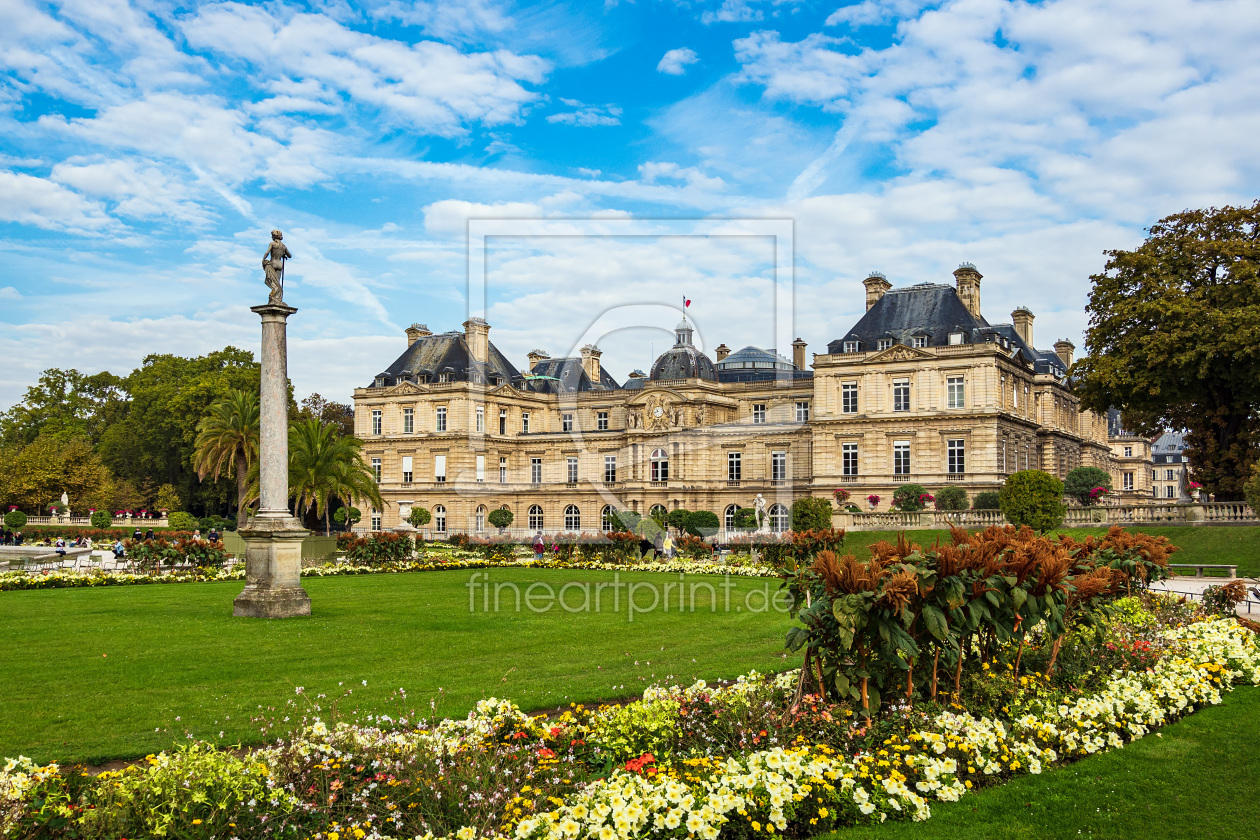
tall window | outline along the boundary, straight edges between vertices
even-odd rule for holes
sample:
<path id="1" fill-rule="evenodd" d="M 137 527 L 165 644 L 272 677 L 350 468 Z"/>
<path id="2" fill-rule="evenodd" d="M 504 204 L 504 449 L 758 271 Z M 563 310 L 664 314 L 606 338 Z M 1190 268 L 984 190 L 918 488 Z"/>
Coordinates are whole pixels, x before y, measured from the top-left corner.
<path id="1" fill-rule="evenodd" d="M 842 446 L 842 475 L 847 476 L 858 476 L 858 443 L 844 443 Z"/>
<path id="2" fill-rule="evenodd" d="M 485 456 L 481 454 L 477 454 L 475 462 L 475 477 L 477 482 L 484 482 L 485 478 Z"/>
<path id="3" fill-rule="evenodd" d="M 908 441 L 899 441 L 894 443 L 893 451 L 894 459 L 894 475 L 910 475 L 910 445 Z"/>
<path id="4" fill-rule="evenodd" d="M 436 419 L 435 430 L 438 432 L 445 432 L 447 429 L 447 407 L 436 407 Z"/>
<path id="5" fill-rule="evenodd" d="M 379 484 L 382 477 L 382 465 L 381 458 L 377 457 L 371 457 L 371 464 L 375 480 Z"/>
<path id="6" fill-rule="evenodd" d="M 964 439 L 951 439 L 947 441 L 947 469 L 949 474 L 961 474 L 965 472 L 965 443 Z"/>
<path id="7" fill-rule="evenodd" d="M 484 409 L 481 405 L 475 408 L 475 428 L 477 433 L 484 433 L 485 427 L 485 422 Z"/>
<path id="8" fill-rule="evenodd" d="M 665 450 L 660 448 L 653 450 L 650 460 L 650 480 L 655 482 L 658 481 L 667 481 L 669 477 L 669 463 L 668 456 Z"/>
<path id="9" fill-rule="evenodd" d="M 1169 499 L 1175 498 L 1175 487 L 1172 485 L 1167 485 L 1165 488 L 1165 497 Z"/>
<path id="10" fill-rule="evenodd" d="M 414 408 L 403 408 L 403 434 L 412 434 L 414 431 Z"/>
<path id="11" fill-rule="evenodd" d="M 897 379 L 893 380 L 893 411 L 910 411 L 910 382 L 908 378 L 906 379 Z"/>
<path id="12" fill-rule="evenodd" d="M 507 484 L 507 457 L 499 457 L 499 484 Z"/>
<path id="13" fill-rule="evenodd" d="M 1175 480 L 1175 469 L 1166 469 L 1166 480 L 1171 481 Z"/>
<path id="14" fill-rule="evenodd" d="M 728 452 L 728 481 L 740 481 L 742 476 L 742 454 L 739 452 Z"/>
<path id="15" fill-rule="evenodd" d="M 733 531 L 735 528 L 735 518 L 738 511 L 738 505 L 732 504 L 727 506 L 724 513 L 724 526 L 726 531 Z"/>
<path id="16" fill-rule="evenodd" d="M 544 527 L 544 520 L 543 511 L 540 506 L 535 504 L 530 506 L 528 510 L 528 526 L 530 530 L 537 531 L 541 531 Z"/>
<path id="17" fill-rule="evenodd" d="M 574 456 L 569 456 L 566 458 L 567 476 L 567 482 L 572 484 L 578 482 L 578 458 Z"/>
<path id="18" fill-rule="evenodd" d="M 532 484 L 540 484 L 542 480 L 542 459 L 539 457 L 531 457 L 530 462 L 530 479 Z"/>
<path id="19" fill-rule="evenodd" d="M 530 429 L 530 412 L 522 412 L 522 433 L 529 433 Z"/>
<path id="20" fill-rule="evenodd" d="M 606 455 L 604 458 L 604 484 L 615 484 L 617 479 L 617 457 L 614 455 Z"/>
<path id="21" fill-rule="evenodd" d="M 382 527 L 382 516 L 380 510 L 372 509 L 370 513 L 370 529 L 373 531 L 380 531 Z"/>
<path id="22" fill-rule="evenodd" d="M 615 515 L 616 511 L 611 505 L 605 505 L 601 511 L 601 530 L 606 533 L 616 531 L 617 523 Z"/>
<path id="23" fill-rule="evenodd" d="M 575 505 L 569 504 L 564 511 L 564 526 L 566 531 L 579 531 L 581 527 L 580 514 L 579 508 Z"/>
<path id="24" fill-rule="evenodd" d="M 405 483 L 411 483 L 413 479 L 413 456 L 402 456 L 402 481 Z"/>
<path id="25" fill-rule="evenodd" d="M 766 422 L 766 404 L 754 404 L 752 415 L 754 424 L 762 424 Z"/>
<path id="26" fill-rule="evenodd" d="M 789 530 L 789 521 L 788 509 L 783 505 L 777 503 L 771 507 L 769 513 L 770 527 L 773 532 L 780 533 Z"/>
<path id="27" fill-rule="evenodd" d="M 1123 457 L 1127 458 L 1132 457 L 1132 453 L 1133 451 L 1131 446 L 1125 446 L 1123 449 Z"/>
<path id="28" fill-rule="evenodd" d="M 371 434 L 376 435 L 382 434 L 382 413 L 380 409 L 373 409 L 371 416 Z"/>
<path id="29" fill-rule="evenodd" d="M 858 388 L 857 383 L 845 383 L 841 385 L 842 407 L 842 412 L 851 414 L 858 412 Z"/>
<path id="30" fill-rule="evenodd" d="M 650 518 L 663 524 L 667 515 L 667 510 L 663 505 L 655 504 L 649 510 L 649 518 Z"/>
<path id="31" fill-rule="evenodd" d="M 479 532 L 485 530 L 486 526 L 486 518 L 487 512 L 485 506 L 478 506 L 475 512 L 475 530 Z"/>
<path id="32" fill-rule="evenodd" d="M 442 483 L 446 481 L 446 455 L 435 455 L 435 482 Z"/>
<path id="33" fill-rule="evenodd" d="M 499 435 L 506 435 L 507 419 L 507 412 L 505 409 L 501 409 L 499 413 Z"/>
<path id="34" fill-rule="evenodd" d="M 599 411 L 597 414 L 597 431 L 604 431 L 609 429 L 609 413 L 606 411 Z"/>
<path id="35" fill-rule="evenodd" d="M 564 413 L 562 416 L 562 432 L 571 432 L 573 429 L 573 413 Z"/>
<path id="36" fill-rule="evenodd" d="M 1124 472 L 1122 475 L 1122 489 L 1126 491 L 1132 491 L 1134 488 L 1134 472 Z"/>
<path id="37" fill-rule="evenodd" d="M 775 451 L 771 453 L 771 480 L 781 482 L 786 480 L 786 475 L 787 453 L 784 451 Z"/>
<path id="38" fill-rule="evenodd" d="M 1013 379 L 1012 386 L 1012 402 L 1013 408 L 1018 409 L 1019 405 L 1019 385 L 1018 381 Z"/>
<path id="39" fill-rule="evenodd" d="M 799 401 L 795 403 L 796 418 L 796 422 L 801 423 L 809 422 L 809 402 Z"/>
<path id="40" fill-rule="evenodd" d="M 965 392 L 964 377 L 960 376 L 951 376 L 947 378 L 947 407 L 953 409 L 960 409 L 965 407 Z"/>
<path id="41" fill-rule="evenodd" d="M 1007 471 L 1006 462 L 1007 464 L 1007 451 L 1008 441 L 1006 437 L 1003 437 L 999 451 L 1000 467 L 1000 471 L 1004 473 Z"/>
<path id="42" fill-rule="evenodd" d="M 436 505 L 433 510 L 433 515 L 434 529 L 436 532 L 443 533 L 447 530 L 447 523 L 446 510 L 443 505 Z"/>

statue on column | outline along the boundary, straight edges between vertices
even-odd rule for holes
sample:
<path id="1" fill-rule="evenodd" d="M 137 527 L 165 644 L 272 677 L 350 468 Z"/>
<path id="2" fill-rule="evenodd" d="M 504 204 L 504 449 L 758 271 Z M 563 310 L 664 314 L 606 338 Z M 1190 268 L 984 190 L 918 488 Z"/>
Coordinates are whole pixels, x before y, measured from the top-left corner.
<path id="1" fill-rule="evenodd" d="M 285 260 L 292 258 L 292 254 L 283 242 L 283 236 L 281 230 L 273 230 L 271 234 L 272 240 L 267 251 L 264 255 L 262 265 L 265 275 L 265 282 L 270 290 L 268 304 L 283 304 L 283 284 Z"/>

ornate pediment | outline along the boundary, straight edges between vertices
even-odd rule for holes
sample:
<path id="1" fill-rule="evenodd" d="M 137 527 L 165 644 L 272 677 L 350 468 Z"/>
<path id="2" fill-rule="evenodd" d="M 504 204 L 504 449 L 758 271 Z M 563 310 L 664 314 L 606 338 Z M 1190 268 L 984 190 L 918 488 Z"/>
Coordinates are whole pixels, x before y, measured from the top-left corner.
<path id="1" fill-rule="evenodd" d="M 386 392 L 386 396 L 408 396 L 428 393 L 429 389 L 410 382 L 401 382 L 390 389 Z"/>
<path id="2" fill-rule="evenodd" d="M 932 354 L 901 344 L 896 344 L 888 349 L 866 359 L 866 363 L 892 362 L 926 360 L 936 358 Z"/>

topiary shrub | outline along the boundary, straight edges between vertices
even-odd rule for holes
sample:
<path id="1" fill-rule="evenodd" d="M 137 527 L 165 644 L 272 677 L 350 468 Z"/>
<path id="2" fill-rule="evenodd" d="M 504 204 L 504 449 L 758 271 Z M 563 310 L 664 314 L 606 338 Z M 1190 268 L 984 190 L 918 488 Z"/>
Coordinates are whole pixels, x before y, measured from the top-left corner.
<path id="1" fill-rule="evenodd" d="M 495 527 L 501 529 L 509 527 L 512 523 L 514 519 L 512 511 L 505 508 L 500 508 L 490 512 L 487 517 L 490 524 Z"/>
<path id="2" fill-rule="evenodd" d="M 791 528 L 794 532 L 823 530 L 831 528 L 832 512 L 832 506 L 830 502 L 824 499 L 812 497 L 803 497 L 793 502 L 791 509 Z"/>
<path id="3" fill-rule="evenodd" d="M 110 513 L 104 510 L 97 510 L 91 514 L 89 520 L 92 527 L 102 529 L 111 527 L 112 522 L 112 517 Z"/>
<path id="4" fill-rule="evenodd" d="M 693 511 L 687 519 L 685 526 L 686 533 L 699 537 L 708 538 L 717 534 L 721 524 L 718 517 L 713 511 Z"/>
<path id="5" fill-rule="evenodd" d="M 972 501 L 972 509 L 977 510 L 1000 510 L 1000 494 L 996 491 L 985 491 L 977 494 Z"/>
<path id="6" fill-rule="evenodd" d="M 893 504 L 902 511 L 915 512 L 923 510 L 929 500 L 922 497 L 927 496 L 931 498 L 926 489 L 919 484 L 905 484 L 898 487 L 893 494 Z"/>
<path id="7" fill-rule="evenodd" d="M 687 522 L 692 513 L 684 508 L 679 508 L 674 510 L 669 511 L 665 518 L 665 523 L 678 530 L 685 530 Z"/>
<path id="8" fill-rule="evenodd" d="M 171 529 L 180 530 L 191 530 L 199 528 L 199 520 L 189 513 L 182 511 L 175 511 L 168 516 L 168 525 Z"/>
<path id="9" fill-rule="evenodd" d="M 963 488 L 951 485 L 941 489 L 935 494 L 935 506 L 937 510 L 948 511 L 963 511 L 968 509 L 969 503 L 966 492 Z"/>
<path id="10" fill-rule="evenodd" d="M 15 510 L 8 512 L 4 518 L 4 523 L 10 528 L 16 529 L 23 527 L 26 523 L 28 518 L 26 514 L 20 511 Z"/>
<path id="11" fill-rule="evenodd" d="M 755 530 L 757 527 L 755 508 L 746 508 L 742 507 L 736 510 L 734 517 L 734 525 L 736 529 L 743 530 Z"/>
<path id="12" fill-rule="evenodd" d="M 1063 500 L 1063 482 L 1041 470 L 1026 470 L 1015 473 L 1008 477 L 999 495 L 1000 508 L 1005 518 L 1014 525 L 1027 525 L 1040 533 L 1044 533 L 1057 527 L 1063 522 L 1066 510 Z"/>
<path id="13" fill-rule="evenodd" d="M 1083 505 L 1088 506 L 1097 504 L 1105 494 L 1093 492 L 1098 488 L 1104 488 L 1108 493 L 1113 489 L 1110 474 L 1106 471 L 1096 467 L 1083 466 L 1071 470 L 1067 475 L 1063 483 L 1065 495 L 1074 499 Z"/>
<path id="14" fill-rule="evenodd" d="M 428 524 L 432 518 L 431 513 L 426 509 L 422 507 L 413 507 L 409 513 L 406 521 L 415 528 L 421 528 Z"/>

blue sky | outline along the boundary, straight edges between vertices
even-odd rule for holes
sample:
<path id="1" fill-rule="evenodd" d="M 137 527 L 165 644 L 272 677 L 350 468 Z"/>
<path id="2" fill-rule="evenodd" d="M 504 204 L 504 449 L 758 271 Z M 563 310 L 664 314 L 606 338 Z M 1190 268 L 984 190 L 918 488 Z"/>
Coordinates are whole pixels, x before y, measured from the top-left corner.
<path id="1" fill-rule="evenodd" d="M 0 0 L 0 407 L 11 405 L 46 366 L 127 372 L 151 351 L 195 355 L 230 343 L 256 348 L 259 325 L 247 307 L 264 299 L 259 262 L 271 227 L 282 228 L 293 253 L 286 298 L 301 309 L 290 324 L 290 367 L 297 391 L 344 399 L 402 352 L 404 327 L 416 320 L 436 331 L 457 329 L 468 313 L 465 229 L 468 218 L 542 219 L 556 235 L 592 228 L 569 220 L 731 220 L 731 233 L 755 234 L 758 218 L 794 221 L 794 333 L 816 352 L 847 329 L 863 311 L 862 277 L 878 268 L 896 285 L 945 281 L 964 259 L 980 267 L 985 315 L 1001 323 L 1018 304 L 1033 308 L 1038 346 L 1066 336 L 1082 347 L 1089 274 L 1102 269 L 1104 249 L 1134 247 L 1153 220 L 1184 208 L 1254 201 L 1259 192 L 1260 4 L 1247 0 L 1051 0 L 1047 2 L 871 0 L 846 5 L 795 0 L 639 0 L 632 2 L 169 2 L 162 0 Z M 521 366 L 529 348 L 569 353 L 600 313 L 630 304 L 675 304 L 685 292 L 706 346 L 783 343 L 771 324 L 775 253 L 760 236 L 666 237 L 657 222 L 641 221 L 643 237 L 561 235 L 487 245 L 486 310 L 493 341 Z M 649 324 L 624 323 L 598 340 L 618 380 L 662 350 L 675 317 L 661 310 Z"/>

